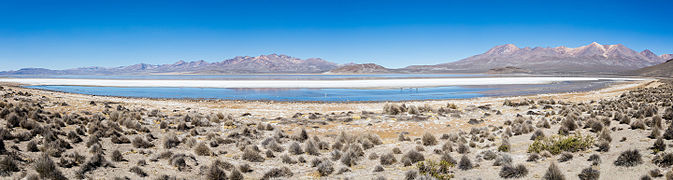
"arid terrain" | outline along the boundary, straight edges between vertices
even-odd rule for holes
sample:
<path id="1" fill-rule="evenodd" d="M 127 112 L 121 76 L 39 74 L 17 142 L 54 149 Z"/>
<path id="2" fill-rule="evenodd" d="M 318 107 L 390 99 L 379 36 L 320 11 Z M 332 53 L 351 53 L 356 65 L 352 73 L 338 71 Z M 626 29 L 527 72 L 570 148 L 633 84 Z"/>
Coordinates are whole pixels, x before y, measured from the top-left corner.
<path id="1" fill-rule="evenodd" d="M 673 178 L 673 155 L 669 148 L 673 139 L 673 80 L 645 80 L 618 84 L 596 91 L 512 97 L 490 97 L 456 100 L 393 102 L 329 103 L 159 99 L 107 97 L 65 93 L 23 88 L 10 83 L 0 86 L 0 138 L 0 173 L 3 179 L 287 179 L 497 179 L 509 178 L 530 179 L 604 179 Z"/>

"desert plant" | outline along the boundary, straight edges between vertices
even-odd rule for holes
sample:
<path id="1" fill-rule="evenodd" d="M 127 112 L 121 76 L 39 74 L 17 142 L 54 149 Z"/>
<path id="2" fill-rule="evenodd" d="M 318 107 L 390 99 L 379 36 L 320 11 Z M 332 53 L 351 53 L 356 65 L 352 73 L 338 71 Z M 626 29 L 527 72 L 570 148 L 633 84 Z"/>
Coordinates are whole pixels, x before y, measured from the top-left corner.
<path id="1" fill-rule="evenodd" d="M 432 146 L 437 144 L 437 140 L 436 140 L 435 136 L 427 132 L 422 136 L 422 144 L 425 146 Z"/>
<path id="2" fill-rule="evenodd" d="M 573 157 L 574 156 L 570 153 L 564 152 L 566 153 L 562 153 L 558 160 L 560 162 L 565 162 L 571 160 Z"/>
<path id="3" fill-rule="evenodd" d="M 177 147 L 180 143 L 180 141 L 175 134 L 171 133 L 172 134 L 167 135 L 164 141 L 163 145 L 165 149 L 170 149 L 174 147 Z"/>
<path id="4" fill-rule="evenodd" d="M 318 167 L 318 171 L 321 176 L 327 176 L 331 174 L 334 170 L 332 163 L 329 161 L 323 161 L 316 167 Z"/>
<path id="5" fill-rule="evenodd" d="M 287 167 L 282 167 L 280 168 L 273 168 L 268 171 L 263 175 L 262 179 L 266 180 L 271 179 L 281 178 L 283 177 L 288 178 L 293 176 L 295 174 Z"/>
<path id="6" fill-rule="evenodd" d="M 597 151 L 602 152 L 608 152 L 610 148 L 610 143 L 608 141 L 602 140 L 597 144 L 598 149 L 597 150 Z"/>
<path id="7" fill-rule="evenodd" d="M 633 150 L 629 150 L 622 152 L 615 162 L 614 161 L 614 165 L 619 166 L 630 167 L 638 165 L 642 163 L 642 159 L 640 154 L 638 150 L 634 149 Z"/>
<path id="8" fill-rule="evenodd" d="M 137 148 L 149 148 L 154 146 L 154 145 L 143 138 L 139 136 L 136 136 L 132 142 L 132 145 Z"/>
<path id="9" fill-rule="evenodd" d="M 415 163 L 420 161 L 424 161 L 425 159 L 424 155 L 415 150 L 409 150 L 403 157 L 403 158 L 407 158 L 412 162 L 410 163 Z"/>
<path id="10" fill-rule="evenodd" d="M 255 149 L 249 146 L 250 147 L 246 147 L 241 158 L 244 160 L 246 160 L 252 162 L 263 162 L 264 160 L 264 158 L 260 155 L 259 154 Z"/>
<path id="11" fill-rule="evenodd" d="M 298 163 L 286 154 L 283 155 L 281 155 L 281 160 L 283 163 L 290 164 L 294 164 Z"/>
<path id="12" fill-rule="evenodd" d="M 131 168 L 130 169 L 129 171 L 136 174 L 141 177 L 146 177 L 147 175 L 147 173 L 143 171 L 140 167 L 135 166 Z"/>
<path id="13" fill-rule="evenodd" d="M 539 160 L 540 159 L 540 155 L 536 153 L 531 153 L 528 157 L 526 161 L 529 162 L 535 162 Z"/>
<path id="14" fill-rule="evenodd" d="M 639 119 L 637 120 L 632 123 L 631 122 L 630 128 L 635 130 L 636 129 L 645 129 L 645 125 L 643 121 L 644 120 Z"/>
<path id="15" fill-rule="evenodd" d="M 503 138 L 502 142 L 500 146 L 498 146 L 498 151 L 501 152 L 509 152 L 511 147 L 511 143 L 510 145 L 508 138 Z M 459 149 L 460 151 L 460 148 Z"/>
<path id="16" fill-rule="evenodd" d="M 666 146 L 662 138 L 660 136 L 654 143 L 652 147 L 651 148 L 655 153 L 659 152 L 663 152 L 666 148 Z"/>
<path id="17" fill-rule="evenodd" d="M 531 137 L 530 140 L 535 140 L 540 138 L 544 138 L 545 136 L 542 130 L 539 129 L 535 131 Z"/>
<path id="18" fill-rule="evenodd" d="M 567 136 L 561 136 L 555 135 L 536 140 L 529 146 L 528 150 L 529 154 L 531 152 L 539 153 L 545 150 L 550 152 L 553 154 L 558 154 L 565 151 L 568 152 L 576 152 L 581 150 L 585 150 L 590 147 L 591 147 L 594 141 L 593 137 L 588 135 L 583 137 L 581 134 L 577 133 L 578 134 Z"/>
<path id="19" fill-rule="evenodd" d="M 649 136 L 648 137 L 652 139 L 655 139 L 661 136 L 661 133 L 659 128 L 657 127 L 653 127 L 651 132 Z"/>
<path id="20" fill-rule="evenodd" d="M 60 170 L 58 170 L 56 166 L 49 156 L 46 154 L 42 154 L 35 162 L 34 164 L 34 168 L 41 178 L 46 178 L 60 180 L 64 180 L 68 178 L 64 177 Z"/>
<path id="21" fill-rule="evenodd" d="M 301 150 L 301 146 L 296 142 L 293 142 L 288 149 L 288 153 L 289 152 L 295 155 L 303 154 L 304 153 L 302 149 Z"/>
<path id="22" fill-rule="evenodd" d="M 545 174 L 542 179 L 547 180 L 565 180 L 565 176 L 555 163 L 552 162 L 548 168 Z"/>
<path id="23" fill-rule="evenodd" d="M 473 168 L 473 166 L 470 159 L 465 155 L 463 155 L 460 161 L 458 167 L 460 168 L 458 169 L 464 170 L 468 170 Z"/>
<path id="24" fill-rule="evenodd" d="M 10 157 L 11 156 L 7 156 L 0 160 L 0 176 L 10 176 L 13 172 L 17 172 L 20 170 L 15 162 L 14 158 Z"/>
<path id="25" fill-rule="evenodd" d="M 496 158 L 493 164 L 495 166 L 501 166 L 511 164 L 512 160 L 511 156 L 507 155 L 509 154 L 501 154 L 497 157 Z"/>
<path id="26" fill-rule="evenodd" d="M 469 149 L 470 148 L 466 145 L 462 143 L 461 142 L 458 146 L 457 152 L 461 154 L 466 154 L 470 152 Z"/>
<path id="27" fill-rule="evenodd" d="M 425 160 L 427 161 L 422 161 L 417 164 L 416 166 L 419 173 L 424 176 L 428 176 L 433 178 L 436 179 L 450 179 L 454 176 L 453 175 L 450 169 L 455 166 L 454 164 L 449 162 L 443 161 L 436 162 L 431 160 Z"/>
<path id="28" fill-rule="evenodd" d="M 524 164 L 520 164 L 515 166 L 509 165 L 504 165 L 499 173 L 499 176 L 503 178 L 520 178 L 525 177 L 528 173 L 528 171 Z"/>
<path id="29" fill-rule="evenodd" d="M 374 172 L 383 172 L 384 170 L 384 169 L 381 165 L 377 165 L 377 167 L 376 165 L 373 171 Z"/>
<path id="30" fill-rule="evenodd" d="M 595 180 L 599 179 L 600 173 L 599 171 L 594 169 L 590 167 L 583 169 L 579 175 L 578 173 L 578 177 L 582 180 Z"/>
<path id="31" fill-rule="evenodd" d="M 210 156 L 212 153 L 210 149 L 204 142 L 200 142 L 194 149 L 194 153 L 197 155 L 202 156 Z"/>
<path id="32" fill-rule="evenodd" d="M 661 167 L 671 167 L 669 166 L 673 165 L 673 153 L 662 153 L 655 156 L 652 161 L 653 163 Z"/>
<path id="33" fill-rule="evenodd" d="M 113 161 L 117 162 L 125 160 L 124 159 L 122 153 L 118 150 L 114 150 L 111 155 L 111 157 L 112 161 Z"/>
<path id="34" fill-rule="evenodd" d="M 380 156 L 380 164 L 383 165 L 390 165 L 396 163 L 396 161 L 397 161 L 395 157 L 392 153 L 390 153 Z"/>
<path id="35" fill-rule="evenodd" d="M 392 152 L 395 154 L 400 154 L 403 152 L 397 147 L 396 147 L 392 149 Z"/>
<path id="36" fill-rule="evenodd" d="M 592 155 L 588 158 L 589 159 L 587 160 L 592 162 L 592 165 L 599 165 L 601 163 L 601 159 L 599 155 L 598 154 L 594 154 Z"/>
<path id="37" fill-rule="evenodd" d="M 417 178 L 418 174 L 417 172 L 413 170 L 408 170 L 410 171 L 405 172 L 405 178 L 403 179 L 408 180 L 415 180 Z"/>
<path id="38" fill-rule="evenodd" d="M 310 140 L 305 143 L 304 153 L 305 152 L 310 155 L 319 156 L 320 154 L 319 150 L 313 142 L 313 141 Z"/>
<path id="39" fill-rule="evenodd" d="M 231 173 L 229 177 L 230 180 L 243 180 L 244 178 L 243 174 L 238 170 L 234 168 L 231 171 Z"/>

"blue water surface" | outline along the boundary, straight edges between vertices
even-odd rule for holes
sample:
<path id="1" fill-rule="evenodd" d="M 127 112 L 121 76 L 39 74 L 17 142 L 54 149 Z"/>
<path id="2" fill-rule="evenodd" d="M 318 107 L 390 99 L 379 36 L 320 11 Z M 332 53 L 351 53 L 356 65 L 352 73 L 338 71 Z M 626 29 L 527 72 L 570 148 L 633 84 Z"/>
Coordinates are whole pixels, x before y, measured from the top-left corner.
<path id="1" fill-rule="evenodd" d="M 217 88 L 175 88 L 153 87 L 134 88 L 124 87 L 98 87 L 76 86 L 25 86 L 31 88 L 92 95 L 112 96 L 135 97 L 164 98 L 216 99 L 233 100 L 261 100 L 284 101 L 313 101 L 334 102 L 357 101 L 395 101 L 418 100 L 443 99 L 458 99 L 478 97 L 484 96 L 478 92 L 493 88 L 468 88 L 455 86 L 403 89 L 239 89 Z"/>

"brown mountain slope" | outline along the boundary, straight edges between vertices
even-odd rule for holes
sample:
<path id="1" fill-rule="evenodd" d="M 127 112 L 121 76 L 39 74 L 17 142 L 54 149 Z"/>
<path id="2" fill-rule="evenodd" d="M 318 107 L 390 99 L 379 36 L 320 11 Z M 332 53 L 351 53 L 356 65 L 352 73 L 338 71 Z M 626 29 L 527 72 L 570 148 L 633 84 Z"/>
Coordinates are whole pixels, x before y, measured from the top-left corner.
<path id="1" fill-rule="evenodd" d="M 337 74 L 364 73 L 364 74 L 371 73 L 389 73 L 392 71 L 391 70 L 382 66 L 372 63 L 367 63 L 365 64 L 351 64 L 345 65 L 335 69 L 331 70 L 326 73 Z"/>
<path id="2" fill-rule="evenodd" d="M 628 72 L 627 75 L 652 76 L 650 77 L 673 77 L 673 59 L 672 59 L 660 64 L 643 68 L 633 71 Z"/>

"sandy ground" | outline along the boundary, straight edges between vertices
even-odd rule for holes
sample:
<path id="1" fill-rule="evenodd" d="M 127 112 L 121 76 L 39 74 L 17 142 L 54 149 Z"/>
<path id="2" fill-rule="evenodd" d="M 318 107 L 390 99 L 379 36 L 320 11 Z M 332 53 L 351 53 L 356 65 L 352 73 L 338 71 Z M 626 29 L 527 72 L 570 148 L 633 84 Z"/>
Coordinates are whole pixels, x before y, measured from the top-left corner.
<path id="1" fill-rule="evenodd" d="M 659 84 L 654 80 L 643 80 L 617 84 L 607 88 L 586 92 L 567 93 L 509 97 L 490 97 L 456 100 L 446 100 L 399 102 L 393 104 L 415 105 L 419 107 L 428 106 L 434 108 L 445 107 L 449 104 L 455 104 L 460 112 L 460 117 L 444 116 L 434 113 L 424 113 L 421 120 L 413 120 L 416 116 L 408 115 L 389 116 L 382 113 L 382 107 L 389 102 L 336 103 L 245 101 L 153 99 L 93 96 L 31 89 L 16 87 L 6 87 L 30 93 L 37 97 L 43 96 L 53 102 L 66 102 L 70 106 L 45 106 L 47 110 L 61 112 L 98 112 L 106 110 L 104 106 L 90 106 L 90 102 L 119 104 L 130 109 L 156 109 L 169 116 L 177 116 L 193 113 L 213 114 L 220 113 L 234 115 L 241 122 L 255 123 L 262 122 L 273 125 L 283 130 L 288 134 L 294 134 L 303 127 L 312 135 L 317 135 L 328 142 L 341 132 L 352 134 L 374 133 L 382 138 L 383 144 L 365 151 L 365 158 L 357 165 L 350 167 L 351 172 L 331 176 L 327 179 L 341 178 L 368 179 L 381 176 L 391 179 L 403 179 L 405 172 L 415 169 L 415 166 L 406 167 L 399 163 L 385 167 L 385 172 L 372 172 L 373 167 L 379 164 L 379 160 L 367 160 L 371 153 L 382 155 L 396 146 L 405 152 L 416 148 L 418 141 L 413 140 L 426 133 L 431 133 L 438 137 L 445 133 L 469 132 L 471 128 L 502 126 L 505 121 L 514 119 L 519 115 L 523 115 L 532 110 L 526 107 L 503 106 L 503 101 L 544 100 L 552 100 L 574 103 L 587 103 L 603 100 L 613 99 L 630 90 L 645 87 L 655 87 Z M 600 165 L 601 179 L 637 179 L 648 171 L 658 167 L 650 163 L 630 168 L 616 167 L 611 164 L 622 151 L 636 147 L 642 150 L 646 162 L 654 156 L 645 149 L 655 141 L 646 137 L 650 130 L 636 130 L 612 135 L 614 142 L 610 151 L 601 155 L 604 163 Z M 526 151 L 530 142 L 530 133 L 518 136 L 511 137 L 512 150 L 510 154 L 516 164 L 524 163 L 530 172 L 524 179 L 538 179 L 543 176 L 550 162 L 556 161 L 557 157 L 545 158 L 536 162 L 526 162 L 527 155 Z M 254 171 L 246 174 L 246 179 L 259 179 L 270 167 L 288 166 L 295 172 L 291 179 L 318 179 L 315 169 L 308 163 L 289 165 L 281 163 L 279 157 L 260 163 L 249 163 Z M 456 178 L 463 179 L 500 179 L 498 175 L 501 166 L 490 166 L 494 161 L 472 160 L 477 167 L 468 171 L 452 170 Z M 578 152 L 571 161 L 558 164 L 568 179 L 577 179 L 577 174 L 584 168 L 590 166 L 590 162 L 586 160 L 594 151 Z M 199 176 L 199 170 L 195 168 L 190 172 L 179 172 L 173 166 L 160 164 L 146 167 L 146 171 L 152 175 L 167 174 L 184 178 Z M 485 150 L 493 150 L 501 141 L 499 136 L 496 141 L 479 144 L 467 155 L 472 159 Z M 109 177 L 125 176 L 139 178 L 123 170 L 114 169 L 94 171 L 94 177 Z M 237 164 L 246 162 L 238 158 L 241 151 L 217 148 L 231 153 L 215 157 Z M 308 118 L 308 113 L 333 114 L 346 114 L 339 116 L 348 120 L 327 121 L 323 118 L 312 120 Z M 440 155 L 431 152 L 435 149 L 441 149 L 442 144 L 441 139 L 438 145 L 424 147 L 425 159 L 439 159 Z M 105 149 L 119 149 L 124 152 L 136 152 L 133 147 L 125 146 L 114 147 L 110 142 L 106 140 Z M 397 142 L 398 133 L 407 133 L 413 141 Z M 555 134 L 560 126 L 556 125 L 549 129 L 543 129 L 545 134 Z M 127 159 L 141 158 L 150 156 L 132 153 L 128 153 Z M 613 123 L 613 127 L 628 129 L 628 125 Z M 484 120 L 478 124 L 466 123 L 471 119 Z M 191 152 L 191 148 L 181 147 L 175 151 Z M 555 110 L 535 109 L 539 114 Z M 199 157 L 200 161 L 208 161 L 214 157 Z M 454 158 L 458 161 L 462 155 L 452 152 Z M 335 161 L 335 171 L 344 166 Z M 121 166 L 136 164 L 134 159 Z M 160 132 L 154 123 L 152 130 Z M 549 80 L 538 79 L 534 82 L 545 82 Z M 328 155 L 329 151 L 322 150 L 321 154 Z M 618 142 L 622 137 L 627 137 L 626 141 Z M 158 154 L 160 148 L 151 148 Z M 229 132 L 224 128 L 215 131 Z M 251 116 L 239 116 L 249 112 Z M 309 162 L 313 157 L 305 156 Z M 489 105 L 488 109 L 478 108 Z M 398 162 L 402 155 L 397 155 Z M 502 114 L 495 115 L 497 110 Z"/>

